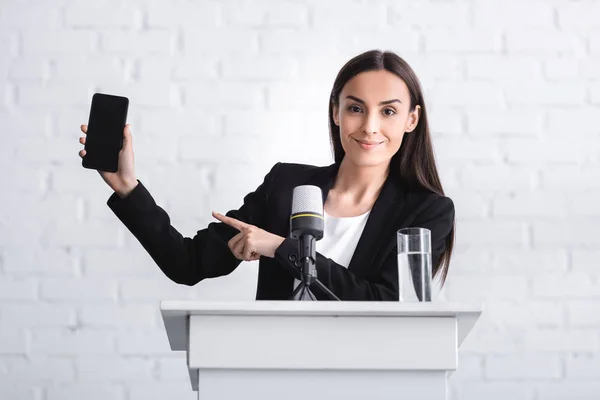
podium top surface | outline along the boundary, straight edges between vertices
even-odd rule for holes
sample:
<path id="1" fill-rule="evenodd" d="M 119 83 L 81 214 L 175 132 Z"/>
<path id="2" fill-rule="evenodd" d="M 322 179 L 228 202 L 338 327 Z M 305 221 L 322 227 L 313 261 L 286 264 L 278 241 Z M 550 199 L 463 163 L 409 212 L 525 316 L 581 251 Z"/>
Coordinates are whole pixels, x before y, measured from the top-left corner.
<path id="1" fill-rule="evenodd" d="M 343 317 L 371 317 L 375 318 L 388 317 L 445 317 L 457 319 L 458 335 L 459 346 L 470 331 L 483 310 L 482 304 L 444 302 L 425 302 L 415 303 L 360 301 L 259 301 L 237 302 L 215 301 L 161 301 L 160 307 L 170 344 L 172 350 L 186 350 L 187 342 L 187 326 L 188 316 L 199 315 L 244 316 L 300 316 Z"/>

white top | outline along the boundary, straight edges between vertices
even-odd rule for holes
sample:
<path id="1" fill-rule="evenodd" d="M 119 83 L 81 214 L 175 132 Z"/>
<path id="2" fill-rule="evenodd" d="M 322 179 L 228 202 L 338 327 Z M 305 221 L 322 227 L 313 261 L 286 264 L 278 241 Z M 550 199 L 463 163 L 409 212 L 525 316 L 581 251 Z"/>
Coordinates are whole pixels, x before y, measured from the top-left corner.
<path id="1" fill-rule="evenodd" d="M 350 262 L 363 231 L 371 211 L 357 216 L 349 217 L 335 217 L 323 212 L 324 218 L 324 234 L 322 239 L 316 242 L 317 251 L 326 257 L 347 268 Z M 432 301 L 446 301 L 444 292 L 440 286 L 441 282 L 436 277 L 432 283 Z M 294 279 L 294 290 L 300 284 L 300 280 Z"/>
<path id="2" fill-rule="evenodd" d="M 324 211 L 324 231 L 323 238 L 316 242 L 317 251 L 326 257 L 347 268 L 350 262 L 367 221 L 370 211 L 358 216 L 350 217 L 337 217 L 331 216 Z M 300 281 L 295 278 L 294 289 L 297 287 Z"/>

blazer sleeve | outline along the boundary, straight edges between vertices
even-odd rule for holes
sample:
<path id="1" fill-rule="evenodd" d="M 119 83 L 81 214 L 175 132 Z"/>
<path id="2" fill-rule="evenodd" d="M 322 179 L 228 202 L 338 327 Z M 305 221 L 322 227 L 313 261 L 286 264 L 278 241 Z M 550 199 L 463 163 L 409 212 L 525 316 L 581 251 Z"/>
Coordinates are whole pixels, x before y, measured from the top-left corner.
<path id="1" fill-rule="evenodd" d="M 210 222 L 206 228 L 198 231 L 193 238 L 183 237 L 170 223 L 170 219 L 165 210 L 158 206 L 145 186 L 138 179 L 138 186 L 124 199 L 114 192 L 106 203 L 120 220 L 137 239 L 167 277 L 177 283 L 191 286 L 206 278 L 222 276 L 230 273 L 242 262 L 233 255 L 228 246 L 228 241 L 239 232 L 236 229 L 220 222 Z M 265 217 L 265 208 L 275 173 L 280 163 L 277 163 L 266 176 L 257 189 L 244 197 L 242 206 L 237 210 L 227 211 L 227 216 L 261 227 Z"/>
<path id="2" fill-rule="evenodd" d="M 397 262 L 397 249 L 395 245 L 392 250 L 386 255 L 379 273 L 368 279 L 360 278 L 343 266 L 317 252 L 316 264 L 318 279 L 342 300 L 349 300 L 366 301 L 370 300 L 381 301 L 398 301 L 399 297 Z M 410 226 L 427 228 L 431 230 L 432 236 L 432 262 L 437 262 L 445 248 L 445 240 L 453 225 L 454 217 L 454 206 L 452 200 L 447 197 L 438 197 L 418 215 Z M 280 263 L 289 263 L 292 270 L 293 260 L 297 260 L 297 240 L 287 237 L 276 251 L 276 257 Z M 315 287 L 315 295 L 321 299 L 326 299 L 324 294 L 316 294 L 319 288 Z"/>

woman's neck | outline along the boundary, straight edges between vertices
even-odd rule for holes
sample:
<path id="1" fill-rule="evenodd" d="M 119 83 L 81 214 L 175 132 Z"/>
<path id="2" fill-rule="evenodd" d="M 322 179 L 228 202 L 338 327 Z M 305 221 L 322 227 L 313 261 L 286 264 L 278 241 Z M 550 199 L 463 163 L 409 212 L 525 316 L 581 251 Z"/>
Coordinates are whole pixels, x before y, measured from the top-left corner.
<path id="1" fill-rule="evenodd" d="M 370 202 L 377 198 L 389 173 L 389 163 L 383 163 L 379 165 L 371 166 L 359 166 L 348 161 L 346 156 L 342 161 L 335 181 L 331 189 L 339 196 L 343 197 L 353 204 L 359 204 L 365 202 Z"/>

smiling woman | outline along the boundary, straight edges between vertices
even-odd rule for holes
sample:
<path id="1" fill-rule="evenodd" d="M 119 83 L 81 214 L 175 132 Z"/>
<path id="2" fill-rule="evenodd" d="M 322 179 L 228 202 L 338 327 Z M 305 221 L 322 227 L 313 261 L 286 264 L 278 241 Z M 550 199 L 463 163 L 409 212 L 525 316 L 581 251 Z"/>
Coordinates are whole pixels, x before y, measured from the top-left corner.
<path id="1" fill-rule="evenodd" d="M 396 233 L 401 228 L 418 227 L 430 229 L 433 273 L 440 290 L 446 278 L 454 240 L 454 203 L 444 194 L 436 168 L 423 96 L 418 79 L 407 63 L 394 53 L 372 50 L 356 56 L 343 66 L 333 84 L 329 107 L 329 130 L 335 162 L 327 167 L 279 162 L 272 168 L 258 188 L 244 197 L 242 206 L 223 215 L 213 211 L 215 220 L 191 238 L 183 237 L 171 224 L 167 212 L 157 205 L 147 189 L 135 176 L 133 162 L 133 140 L 128 126 L 124 131 L 124 144 L 119 156 L 119 172 L 113 173 L 99 172 L 115 193 L 108 200 L 109 207 L 139 241 L 166 275 L 175 282 L 192 286 L 204 279 L 229 274 L 243 261 L 260 260 L 256 299 L 289 299 L 298 283 L 298 242 L 289 235 L 293 188 L 302 185 L 314 185 L 322 189 L 324 205 L 324 238 L 317 243 L 316 268 L 319 280 L 341 300 L 399 300 L 399 292 Z M 311 288 L 318 299 L 328 299 L 328 295 L 317 287 Z"/>

